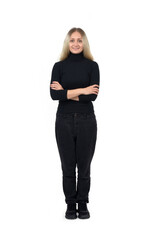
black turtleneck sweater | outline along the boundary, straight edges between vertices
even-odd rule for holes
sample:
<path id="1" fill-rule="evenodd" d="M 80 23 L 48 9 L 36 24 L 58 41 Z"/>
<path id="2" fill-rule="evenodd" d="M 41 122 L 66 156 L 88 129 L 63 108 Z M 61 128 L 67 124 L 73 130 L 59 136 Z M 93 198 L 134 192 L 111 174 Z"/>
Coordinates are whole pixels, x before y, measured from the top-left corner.
<path id="1" fill-rule="evenodd" d="M 58 81 L 62 86 L 64 90 L 55 90 L 50 88 L 50 94 L 52 99 L 55 100 L 59 100 L 59 104 L 57 110 L 57 112 L 62 113 L 89 113 L 94 112 L 94 108 L 92 102 L 93 101 L 97 98 L 97 94 L 93 94 L 85 95 L 82 94 L 78 96 L 80 101 L 76 101 L 71 99 L 67 99 L 67 90 L 70 90 L 78 88 L 84 88 L 94 84 L 98 84 L 99 85 L 100 78 L 99 67 L 97 63 L 97 62 L 85 58 L 82 51 L 81 53 L 75 54 L 74 54 L 70 52 L 68 56 L 65 60 L 61 61 L 55 63 L 52 70 L 51 79 L 51 83 L 54 81 Z"/>

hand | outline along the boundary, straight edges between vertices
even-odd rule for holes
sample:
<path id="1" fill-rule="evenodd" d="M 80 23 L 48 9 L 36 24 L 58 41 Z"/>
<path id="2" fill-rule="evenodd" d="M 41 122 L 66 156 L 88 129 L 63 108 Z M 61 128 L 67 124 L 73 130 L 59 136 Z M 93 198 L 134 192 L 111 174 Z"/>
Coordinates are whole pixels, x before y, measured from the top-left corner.
<path id="1" fill-rule="evenodd" d="M 98 96 L 99 89 L 99 85 L 95 84 L 90 86 L 89 86 L 83 89 L 84 93 L 83 92 L 84 95 L 93 94 L 97 94 Z"/>
<path id="2" fill-rule="evenodd" d="M 77 96 L 78 97 L 74 97 L 69 100 L 79 101 L 79 97 Z"/>
<path id="3" fill-rule="evenodd" d="M 58 90 L 64 90 L 60 83 L 57 81 L 52 81 L 52 84 L 50 84 L 51 88 L 51 89 Z"/>

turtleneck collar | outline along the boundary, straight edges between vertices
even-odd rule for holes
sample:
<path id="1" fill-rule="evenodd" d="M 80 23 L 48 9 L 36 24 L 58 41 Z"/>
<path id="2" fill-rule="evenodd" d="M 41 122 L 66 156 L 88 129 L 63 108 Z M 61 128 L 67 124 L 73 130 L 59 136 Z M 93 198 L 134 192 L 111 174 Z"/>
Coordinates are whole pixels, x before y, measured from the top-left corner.
<path id="1" fill-rule="evenodd" d="M 83 51 L 77 54 L 75 54 L 71 52 L 69 52 L 68 59 L 71 61 L 80 61 L 84 58 Z"/>

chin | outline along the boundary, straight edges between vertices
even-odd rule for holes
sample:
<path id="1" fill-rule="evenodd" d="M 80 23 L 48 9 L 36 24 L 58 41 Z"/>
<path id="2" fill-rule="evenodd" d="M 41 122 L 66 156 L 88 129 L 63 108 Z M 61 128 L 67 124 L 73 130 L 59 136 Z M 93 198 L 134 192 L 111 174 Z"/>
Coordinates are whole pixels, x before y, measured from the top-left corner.
<path id="1" fill-rule="evenodd" d="M 81 50 L 77 50 L 79 51 L 73 50 L 70 51 L 73 53 L 77 53 L 77 54 L 81 52 L 83 51 Z"/>

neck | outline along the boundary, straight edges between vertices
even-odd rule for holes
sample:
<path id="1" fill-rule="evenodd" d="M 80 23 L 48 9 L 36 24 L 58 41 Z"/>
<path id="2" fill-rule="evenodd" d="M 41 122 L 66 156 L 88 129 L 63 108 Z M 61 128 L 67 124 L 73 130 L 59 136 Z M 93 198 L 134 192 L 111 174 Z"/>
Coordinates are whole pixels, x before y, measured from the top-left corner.
<path id="1" fill-rule="evenodd" d="M 83 53 L 83 51 L 79 53 L 76 53 L 78 54 L 72 53 L 70 50 L 68 57 L 69 60 L 72 61 L 80 61 L 84 58 Z"/>

